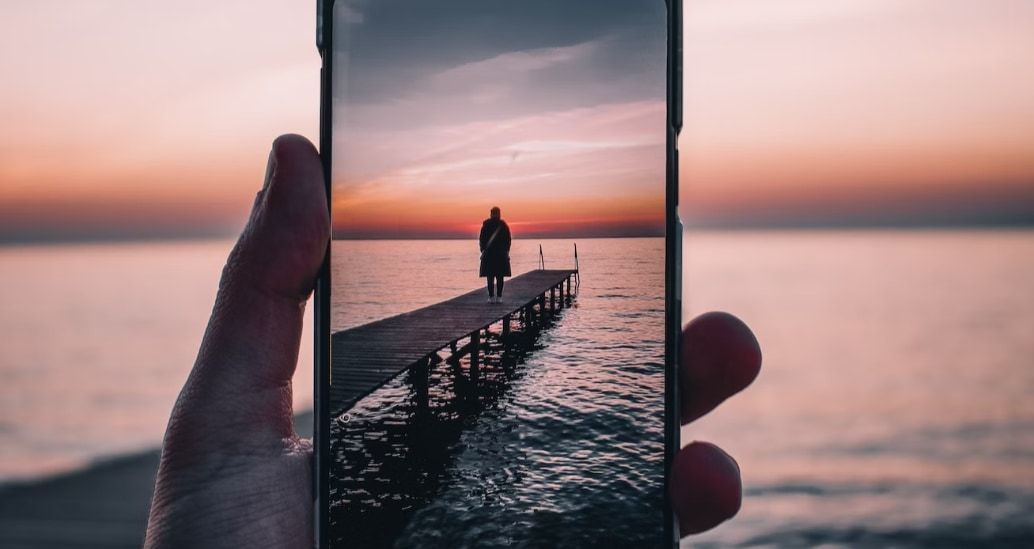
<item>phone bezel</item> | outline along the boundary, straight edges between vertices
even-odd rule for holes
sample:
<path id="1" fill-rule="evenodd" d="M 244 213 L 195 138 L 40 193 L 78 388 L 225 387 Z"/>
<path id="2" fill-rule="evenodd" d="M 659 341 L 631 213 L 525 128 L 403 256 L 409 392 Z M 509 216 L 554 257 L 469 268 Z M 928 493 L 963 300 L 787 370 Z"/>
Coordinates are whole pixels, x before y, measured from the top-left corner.
<path id="1" fill-rule="evenodd" d="M 665 254 L 665 325 L 664 492 L 668 493 L 671 466 L 680 447 L 680 430 L 678 390 L 678 360 L 682 302 L 682 225 L 678 216 L 678 155 L 677 140 L 682 124 L 682 0 L 665 0 L 667 10 L 666 141 Z M 329 411 L 330 345 L 330 243 L 314 289 L 314 444 L 313 483 L 314 539 L 317 548 L 329 548 L 329 505 L 330 415 Z M 317 0 L 316 45 L 322 59 L 320 85 L 320 154 L 329 206 L 331 212 L 332 172 L 332 102 L 334 21 L 333 14 L 335 0 Z M 678 526 L 666 496 L 664 508 L 665 539 L 669 540 L 673 548 L 679 544 Z"/>

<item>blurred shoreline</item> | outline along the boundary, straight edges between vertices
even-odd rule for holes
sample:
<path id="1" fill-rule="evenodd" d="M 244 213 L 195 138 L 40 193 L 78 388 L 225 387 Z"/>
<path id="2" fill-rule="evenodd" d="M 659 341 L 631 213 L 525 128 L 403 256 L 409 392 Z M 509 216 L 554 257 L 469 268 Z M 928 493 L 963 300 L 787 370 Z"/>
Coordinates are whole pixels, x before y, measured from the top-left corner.
<path id="1" fill-rule="evenodd" d="M 0 486 L 0 548 L 45 548 L 80 547 L 139 548 L 143 542 L 156 473 L 161 453 L 160 447 L 97 460 L 82 468 L 38 479 L 12 481 Z M 295 415 L 295 428 L 300 436 L 311 437 L 313 412 L 306 411 Z"/>

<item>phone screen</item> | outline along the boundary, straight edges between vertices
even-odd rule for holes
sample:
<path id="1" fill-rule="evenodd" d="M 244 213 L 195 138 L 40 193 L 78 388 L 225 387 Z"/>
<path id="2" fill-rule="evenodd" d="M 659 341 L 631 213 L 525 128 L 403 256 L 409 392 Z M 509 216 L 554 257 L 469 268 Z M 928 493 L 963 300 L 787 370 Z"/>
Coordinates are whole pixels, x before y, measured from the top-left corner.
<path id="1" fill-rule="evenodd" d="M 332 134 L 329 347 L 329 540 L 332 547 L 646 547 L 665 545 L 665 330 L 667 10 L 663 0 L 537 0 L 337 1 L 333 7 L 331 110 Z"/>

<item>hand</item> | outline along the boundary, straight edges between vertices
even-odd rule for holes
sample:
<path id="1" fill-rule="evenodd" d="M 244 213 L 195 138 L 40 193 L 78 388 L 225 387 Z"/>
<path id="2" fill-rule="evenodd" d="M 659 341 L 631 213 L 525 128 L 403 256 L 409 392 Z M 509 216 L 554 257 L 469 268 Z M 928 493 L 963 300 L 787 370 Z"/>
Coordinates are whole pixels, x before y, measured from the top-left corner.
<path id="1" fill-rule="evenodd" d="M 305 305 L 327 249 L 330 229 L 321 165 L 316 149 L 301 136 L 283 136 L 273 142 L 264 185 L 255 200 L 250 218 L 224 269 L 217 298 L 195 365 L 175 404 L 166 432 L 145 541 L 145 547 L 201 548 L 206 547 L 313 547 L 312 444 L 294 434 L 291 381 L 296 366 Z"/>
<path id="2" fill-rule="evenodd" d="M 304 308 L 329 243 L 330 224 L 320 162 L 315 148 L 301 136 L 283 136 L 274 141 L 263 189 L 256 198 L 251 216 L 224 269 L 216 302 L 196 363 L 176 403 L 167 428 L 145 542 L 145 547 L 313 547 L 312 446 L 294 433 L 291 380 L 296 366 Z M 682 423 L 698 418 L 753 381 L 760 366 L 760 351 L 748 328 L 732 316 L 713 313 L 693 321 L 682 334 Z M 713 445 L 694 442 L 679 452 L 672 475 L 672 500 L 684 534 L 706 530 L 735 514 L 740 504 L 739 469 L 730 457 Z"/>

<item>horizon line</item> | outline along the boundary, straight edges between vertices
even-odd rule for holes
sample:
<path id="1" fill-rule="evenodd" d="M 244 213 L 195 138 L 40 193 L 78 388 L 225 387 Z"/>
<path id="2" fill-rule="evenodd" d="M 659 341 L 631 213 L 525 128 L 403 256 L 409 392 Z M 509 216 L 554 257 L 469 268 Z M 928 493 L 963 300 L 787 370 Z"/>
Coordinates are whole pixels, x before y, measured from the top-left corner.
<path id="1" fill-rule="evenodd" d="M 927 224 L 845 224 L 841 225 L 777 224 L 766 225 L 738 224 L 689 224 L 684 227 L 684 232 L 872 232 L 893 231 L 911 232 L 920 231 L 959 232 L 971 231 L 990 232 L 1021 232 L 1034 230 L 1034 222 L 1021 223 Z M 91 235 L 82 233 L 31 235 L 0 235 L 0 247 L 17 247 L 109 243 L 113 244 L 151 242 L 204 241 L 229 240 L 236 239 L 240 232 L 213 231 L 209 232 L 196 232 L 152 234 L 99 234 Z M 594 236 L 533 236 L 515 237 L 514 240 L 540 240 L 626 238 L 663 238 L 663 233 L 646 235 Z M 349 237 L 332 235 L 331 240 L 347 240 L 351 241 L 370 240 L 476 240 L 476 236 L 462 237 L 436 237 L 414 238 L 382 237 Z"/>
<path id="2" fill-rule="evenodd" d="M 396 237 L 388 236 L 370 237 L 332 236 L 331 240 L 366 241 L 439 241 L 443 240 L 456 241 L 474 241 L 478 240 L 478 235 L 466 237 L 450 237 L 446 236 L 438 237 Z M 548 236 L 514 237 L 511 239 L 515 241 L 522 240 L 576 240 L 581 239 L 585 240 L 598 239 L 631 238 L 664 238 L 665 234 L 630 235 L 608 235 L 578 236 Z"/>

